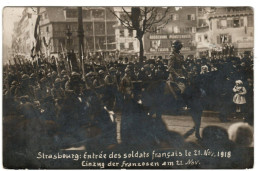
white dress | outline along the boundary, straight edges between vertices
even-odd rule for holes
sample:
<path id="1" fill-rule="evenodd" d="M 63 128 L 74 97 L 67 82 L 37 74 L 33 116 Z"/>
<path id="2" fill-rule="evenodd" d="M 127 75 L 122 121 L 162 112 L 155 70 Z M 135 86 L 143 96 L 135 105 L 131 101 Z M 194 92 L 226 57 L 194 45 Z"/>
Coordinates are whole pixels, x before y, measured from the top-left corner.
<path id="1" fill-rule="evenodd" d="M 233 98 L 233 102 L 236 104 L 245 104 L 246 102 L 245 95 L 247 92 L 245 88 L 246 87 L 240 87 L 236 86 L 233 88 L 233 92 L 235 92 L 235 94 Z"/>

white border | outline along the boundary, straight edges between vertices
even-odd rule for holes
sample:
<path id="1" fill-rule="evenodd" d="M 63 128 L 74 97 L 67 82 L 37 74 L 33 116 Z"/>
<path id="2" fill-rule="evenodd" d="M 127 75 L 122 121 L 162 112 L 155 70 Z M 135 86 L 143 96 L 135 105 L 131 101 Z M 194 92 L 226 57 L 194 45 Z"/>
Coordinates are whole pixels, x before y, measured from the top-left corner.
<path id="1" fill-rule="evenodd" d="M 259 14 L 260 12 L 260 0 L 215 0 L 217 1 L 209 0 L 95 0 L 91 1 L 91 0 L 86 1 L 80 0 L 66 1 L 50 0 L 52 1 L 46 0 L 39 1 L 35 0 L 1 0 L 0 3 L 1 10 L 1 14 L 3 14 L 3 7 L 6 6 L 250 6 L 254 8 L 255 24 L 255 53 L 254 66 L 255 71 L 254 74 L 255 80 L 254 84 L 255 90 L 255 121 L 254 119 L 255 127 L 255 147 L 254 170 L 260 170 L 260 161 L 259 138 L 258 133 L 259 135 L 259 130 L 260 124 L 258 124 L 259 120 L 259 113 L 260 105 L 257 105 L 259 100 L 259 86 L 260 86 L 258 73 L 260 73 L 260 50 L 259 43 L 260 39 L 259 32 L 260 26 L 259 28 L 260 18 Z M 3 169 L 2 156 L 2 119 L 0 119 L 0 126 L 1 124 L 0 131 L 1 138 L 0 151 L 0 161 L 1 169 Z M 0 86 L 2 91 L 2 64 L 0 64 L 0 73 L 1 77 Z M 1 101 L 0 99 L 1 105 L 1 112 L 2 110 L 2 93 L 1 96 Z M 0 39 L 0 46 L 2 43 L 2 33 Z M 2 46 L 1 46 L 0 53 L 2 57 Z M 0 17 L 0 22 L 2 25 L 2 17 Z M 3 32 L 2 27 L 1 25 L 1 31 Z"/>

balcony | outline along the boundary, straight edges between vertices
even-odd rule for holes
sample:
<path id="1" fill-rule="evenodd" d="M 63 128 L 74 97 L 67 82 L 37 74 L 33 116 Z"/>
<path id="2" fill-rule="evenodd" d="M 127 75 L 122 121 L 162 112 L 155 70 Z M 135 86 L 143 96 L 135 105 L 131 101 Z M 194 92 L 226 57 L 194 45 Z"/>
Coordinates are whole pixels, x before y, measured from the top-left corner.
<path id="1" fill-rule="evenodd" d="M 205 32 L 209 31 L 209 26 L 200 26 L 202 27 L 197 27 L 197 32 Z"/>
<path id="2" fill-rule="evenodd" d="M 208 15 L 209 20 L 210 18 L 227 17 L 233 17 L 240 16 L 253 15 L 253 10 L 251 8 L 247 7 L 229 7 L 225 8 L 217 8 L 216 11 L 211 14 Z"/>

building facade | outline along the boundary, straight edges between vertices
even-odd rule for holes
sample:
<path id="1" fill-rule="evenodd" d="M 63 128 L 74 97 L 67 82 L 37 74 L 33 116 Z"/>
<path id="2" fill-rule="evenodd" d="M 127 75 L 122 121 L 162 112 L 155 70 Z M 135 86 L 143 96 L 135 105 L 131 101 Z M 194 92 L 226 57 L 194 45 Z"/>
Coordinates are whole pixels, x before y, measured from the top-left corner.
<path id="1" fill-rule="evenodd" d="M 234 46 L 235 54 L 238 55 L 247 51 L 252 51 L 254 47 L 254 18 L 253 9 L 250 7 L 217 7 L 215 11 L 209 14 L 208 17 L 209 23 L 210 41 L 213 45 L 218 46 L 222 46 L 226 44 L 231 44 Z"/>
<path id="2" fill-rule="evenodd" d="M 40 21 L 40 34 L 43 41 L 42 46 L 43 52 L 47 54 L 60 52 L 70 50 L 74 50 L 75 53 L 77 53 L 79 48 L 78 33 L 78 11 L 77 7 L 46 7 L 40 9 L 41 20 Z M 115 44 L 112 43 L 115 42 L 115 29 L 113 26 L 118 22 L 108 8 L 94 7 L 83 7 L 82 10 L 83 25 L 84 35 L 84 48 L 83 46 L 85 52 L 110 51 L 115 50 L 116 48 Z"/>
<path id="3" fill-rule="evenodd" d="M 35 10 L 36 9 L 27 7 L 23 10 L 21 19 L 17 22 L 14 23 L 14 33 L 12 36 L 12 44 L 13 54 L 18 54 L 25 57 L 29 57 L 30 55 L 31 50 L 35 44 L 34 31 L 35 25 L 35 21 L 37 17 L 37 15 Z"/>
<path id="4" fill-rule="evenodd" d="M 171 45 L 173 41 L 179 40 L 183 43 L 183 47 L 181 53 L 186 57 L 189 55 L 195 55 L 196 51 L 195 41 L 195 36 L 197 23 L 196 8 L 194 7 L 181 7 L 177 8 L 175 7 L 171 7 L 167 14 L 167 16 L 164 20 L 169 22 L 163 27 L 161 29 L 160 26 L 154 26 L 154 32 L 149 33 L 145 34 L 144 39 L 145 54 L 148 58 L 156 56 L 161 56 L 166 59 L 172 51 Z M 157 15 L 161 15 L 160 13 Z"/>
<path id="5" fill-rule="evenodd" d="M 122 53 L 127 53 L 131 54 L 131 53 L 135 54 L 139 52 L 139 43 L 137 39 L 135 38 L 136 36 L 136 31 L 134 30 L 130 30 L 123 26 L 119 20 L 118 18 L 118 23 L 115 27 L 116 43 L 115 41 L 116 47 L 116 49 L 120 51 Z M 114 11 L 117 16 L 120 17 L 124 17 L 125 14 L 122 8 L 120 7 L 114 7 Z M 131 8 L 130 7 L 125 7 L 124 9 L 128 11 L 126 12 L 131 12 Z"/>

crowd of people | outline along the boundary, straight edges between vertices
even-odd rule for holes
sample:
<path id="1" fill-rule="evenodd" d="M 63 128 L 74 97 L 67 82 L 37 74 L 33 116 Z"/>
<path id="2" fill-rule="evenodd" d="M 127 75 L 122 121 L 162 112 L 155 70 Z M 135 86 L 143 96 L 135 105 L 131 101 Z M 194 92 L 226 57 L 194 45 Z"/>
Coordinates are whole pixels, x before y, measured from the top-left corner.
<path id="1" fill-rule="evenodd" d="M 113 62 L 107 62 L 99 57 L 97 61 L 78 63 L 63 57 L 63 59 L 38 57 L 32 61 L 21 60 L 22 62 L 4 66 L 3 75 L 3 106 L 4 142 L 5 150 L 13 149 L 13 143 L 17 144 L 16 150 L 23 150 L 29 148 L 45 150 L 67 148 L 81 142 L 85 144 L 86 148 L 109 147 L 114 144 L 118 144 L 117 139 L 116 115 L 121 114 L 121 140 L 123 145 L 135 147 L 140 146 L 150 147 L 159 146 L 182 147 L 185 140 L 180 134 L 168 131 L 161 117 L 163 113 L 177 114 L 184 110 L 191 109 L 196 131 L 196 137 L 201 139 L 199 130 L 202 110 L 211 110 L 220 112 L 219 117 L 221 121 L 227 122 L 230 117 L 238 117 L 238 113 L 242 113 L 246 122 L 253 126 L 253 57 L 246 54 L 244 58 L 230 57 L 206 58 L 195 59 L 178 57 L 163 59 L 160 55 L 154 59 L 145 59 L 141 61 L 129 61 L 127 57 Z M 213 145 L 205 140 L 212 141 L 213 133 L 219 132 L 219 128 L 213 127 L 203 131 L 204 146 Z M 247 91 L 238 95 L 243 96 L 243 103 L 235 104 L 234 97 L 242 89 Z M 234 87 L 238 79 L 239 83 Z M 228 137 L 227 141 L 232 144 Z"/>

